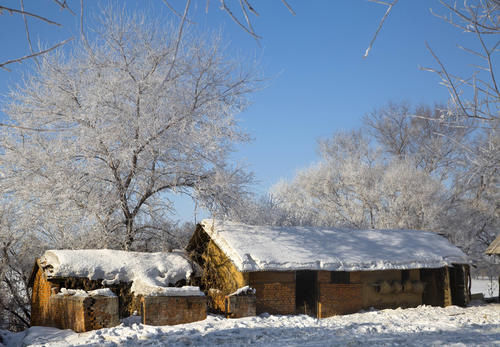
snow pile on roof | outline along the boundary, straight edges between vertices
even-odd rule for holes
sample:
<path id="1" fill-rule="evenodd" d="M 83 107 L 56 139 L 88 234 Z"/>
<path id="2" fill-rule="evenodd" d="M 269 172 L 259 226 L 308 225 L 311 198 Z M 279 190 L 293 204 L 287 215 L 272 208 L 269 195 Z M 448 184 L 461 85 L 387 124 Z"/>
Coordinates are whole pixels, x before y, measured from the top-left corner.
<path id="1" fill-rule="evenodd" d="M 145 295 L 160 288 L 176 284 L 179 280 L 188 279 L 191 275 L 193 270 L 184 252 L 179 250 L 167 253 L 154 253 L 130 252 L 116 250 L 100 249 L 101 250 L 47 250 L 40 259 L 40 263 L 48 278 L 74 277 L 85 278 L 92 280 L 102 280 L 103 285 L 110 285 L 122 282 L 132 282 L 131 291 L 138 295 Z"/>
<path id="2" fill-rule="evenodd" d="M 204 296 L 204 294 L 199 287 L 195 286 L 184 286 L 182 287 L 156 287 L 142 288 L 143 295 L 152 296 Z"/>
<path id="3" fill-rule="evenodd" d="M 337 271 L 362 271 L 396 269 L 437 268 L 457 263 L 469 263 L 467 256 L 444 238 L 434 233 L 421 231 L 405 230 L 341 230 L 307 227 L 284 227 L 256 226 L 206 219 L 200 223 L 216 244 L 230 259 L 239 271 L 247 272 L 252 271 L 322 270 Z"/>
<path id="4" fill-rule="evenodd" d="M 69 296 L 86 297 L 101 296 L 112 297 L 116 297 L 116 295 L 108 288 L 103 288 L 90 291 L 87 291 L 79 289 L 73 289 L 61 288 L 59 293 L 57 293 L 57 295 L 62 296 Z"/>
<path id="5" fill-rule="evenodd" d="M 248 295 L 252 295 L 256 294 L 256 289 L 253 288 L 247 285 L 248 286 L 246 286 L 239 288 L 234 292 L 228 295 L 231 296 L 235 296 Z"/>

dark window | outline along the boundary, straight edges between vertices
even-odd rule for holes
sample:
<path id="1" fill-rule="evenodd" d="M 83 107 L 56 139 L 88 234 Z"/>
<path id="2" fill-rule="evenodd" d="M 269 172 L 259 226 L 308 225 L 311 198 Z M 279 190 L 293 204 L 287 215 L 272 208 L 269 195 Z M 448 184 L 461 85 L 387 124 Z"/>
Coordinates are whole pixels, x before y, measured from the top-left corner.
<path id="1" fill-rule="evenodd" d="M 410 279 L 410 274 L 409 270 L 402 270 L 401 275 L 401 282 L 403 283 Z"/>
<path id="2" fill-rule="evenodd" d="M 349 284 L 350 282 L 350 273 L 345 271 L 333 271 L 335 272 L 331 272 L 331 283 L 336 284 Z"/>

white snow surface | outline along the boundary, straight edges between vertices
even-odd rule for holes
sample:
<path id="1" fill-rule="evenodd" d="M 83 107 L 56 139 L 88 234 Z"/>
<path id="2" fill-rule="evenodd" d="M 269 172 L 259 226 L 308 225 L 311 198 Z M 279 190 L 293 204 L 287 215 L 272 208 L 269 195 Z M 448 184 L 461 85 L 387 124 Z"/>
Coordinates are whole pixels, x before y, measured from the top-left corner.
<path id="1" fill-rule="evenodd" d="M 49 346 L 53 347 L 74 346 L 264 346 L 500 346 L 500 303 L 461 308 L 453 305 L 445 308 L 422 306 L 416 308 L 372 311 L 342 316 L 337 316 L 319 320 L 305 315 L 293 316 L 262 315 L 258 317 L 249 317 L 238 319 L 226 319 L 221 316 L 210 315 L 203 321 L 172 326 L 150 326 L 137 323 L 137 319 L 129 319 L 117 327 L 98 330 L 79 334 L 72 331 L 45 327 L 34 327 L 16 334 L 0 330 L 0 335 L 7 347 L 26 346 Z"/>
<path id="2" fill-rule="evenodd" d="M 482 293 L 485 298 L 489 298 L 499 296 L 498 281 L 498 277 L 495 276 L 494 278 L 472 278 L 471 285 L 471 293 L 473 294 L 478 293 Z"/>
<path id="3" fill-rule="evenodd" d="M 317 270 L 342 271 L 362 271 L 396 269 L 437 268 L 457 263 L 469 263 L 467 256 L 443 237 L 431 232 L 408 230 L 341 230 L 312 227 L 280 227 L 247 225 L 227 221 L 223 222 L 211 219 L 205 219 L 200 224 L 218 246 L 231 260 L 240 272 L 258 271 Z"/>
<path id="4" fill-rule="evenodd" d="M 86 250 L 49 250 L 45 252 L 40 261 L 48 278 L 59 277 L 74 277 L 87 278 L 93 280 L 103 280 L 103 285 L 109 285 L 121 282 L 132 282 L 131 291 L 138 295 L 149 295 L 176 283 L 180 280 L 189 278 L 193 271 L 192 267 L 183 251 L 177 250 L 170 252 L 146 253 L 104 249 L 88 249 Z"/>
<path id="5" fill-rule="evenodd" d="M 158 288 L 150 292 L 148 296 L 204 296 L 205 294 L 201 291 L 199 287 L 195 286 L 185 286 L 181 287 L 164 287 Z"/>
<path id="6" fill-rule="evenodd" d="M 231 296 L 235 296 L 249 294 L 254 294 L 256 293 L 256 289 L 253 288 L 247 285 L 248 286 L 246 286 L 239 288 L 234 292 L 228 295 Z"/>
<path id="7" fill-rule="evenodd" d="M 103 288 L 90 291 L 87 291 L 79 289 L 73 289 L 61 288 L 59 293 L 56 295 L 62 296 L 66 296 L 66 295 L 82 297 L 95 296 L 99 296 L 116 297 L 116 295 L 108 288 Z"/>

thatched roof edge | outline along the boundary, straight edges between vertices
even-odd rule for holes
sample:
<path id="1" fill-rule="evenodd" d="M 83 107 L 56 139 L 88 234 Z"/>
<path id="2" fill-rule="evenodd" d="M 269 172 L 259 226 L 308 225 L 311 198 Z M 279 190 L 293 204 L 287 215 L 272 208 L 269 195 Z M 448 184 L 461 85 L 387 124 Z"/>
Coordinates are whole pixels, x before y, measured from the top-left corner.
<path id="1" fill-rule="evenodd" d="M 496 238 L 489 246 L 484 253 L 492 255 L 497 254 L 495 255 L 500 255 L 500 233 Z"/>

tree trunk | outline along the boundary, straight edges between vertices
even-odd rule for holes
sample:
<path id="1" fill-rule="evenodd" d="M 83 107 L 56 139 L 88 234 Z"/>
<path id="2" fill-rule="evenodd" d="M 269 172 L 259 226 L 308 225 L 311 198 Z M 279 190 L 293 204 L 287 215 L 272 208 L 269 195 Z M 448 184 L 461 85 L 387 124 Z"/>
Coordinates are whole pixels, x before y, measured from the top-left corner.
<path id="1" fill-rule="evenodd" d="M 126 217 L 125 223 L 126 227 L 126 239 L 124 245 L 124 249 L 128 251 L 134 241 L 134 222 L 133 217 Z"/>

